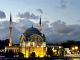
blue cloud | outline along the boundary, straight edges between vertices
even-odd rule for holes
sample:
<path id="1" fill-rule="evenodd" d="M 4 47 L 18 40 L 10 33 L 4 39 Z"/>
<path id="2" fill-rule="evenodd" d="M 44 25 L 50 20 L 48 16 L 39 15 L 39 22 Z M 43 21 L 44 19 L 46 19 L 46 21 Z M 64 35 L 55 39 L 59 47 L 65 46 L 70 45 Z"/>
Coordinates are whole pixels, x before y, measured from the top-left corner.
<path id="1" fill-rule="evenodd" d="M 32 19 L 38 19 L 39 17 L 40 16 L 36 16 L 36 15 L 32 13 L 30 15 L 30 12 L 25 12 L 23 13 L 19 13 L 17 16 L 21 18 Z"/>
<path id="2" fill-rule="evenodd" d="M 4 12 L 0 10 L 0 19 L 6 18 L 5 12 Z"/>

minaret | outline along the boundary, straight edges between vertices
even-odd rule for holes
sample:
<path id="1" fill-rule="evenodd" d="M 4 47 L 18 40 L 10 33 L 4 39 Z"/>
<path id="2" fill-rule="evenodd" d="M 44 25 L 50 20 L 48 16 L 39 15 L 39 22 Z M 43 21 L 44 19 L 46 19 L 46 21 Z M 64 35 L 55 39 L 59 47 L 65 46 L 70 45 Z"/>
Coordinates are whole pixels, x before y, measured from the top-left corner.
<path id="1" fill-rule="evenodd" d="M 10 36 L 9 34 L 9 47 L 12 47 L 12 18 L 10 13 L 10 21 L 9 32 Z"/>
<path id="2" fill-rule="evenodd" d="M 39 26 L 39 30 L 42 31 L 42 27 L 41 20 L 41 15 L 40 17 Z"/>

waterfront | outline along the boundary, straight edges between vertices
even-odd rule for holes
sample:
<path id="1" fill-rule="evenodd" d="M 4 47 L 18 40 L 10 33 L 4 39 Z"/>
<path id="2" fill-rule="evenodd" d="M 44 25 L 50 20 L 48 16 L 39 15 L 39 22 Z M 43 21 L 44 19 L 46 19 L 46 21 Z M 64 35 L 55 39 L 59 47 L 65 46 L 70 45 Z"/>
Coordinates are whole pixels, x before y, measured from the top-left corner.
<path id="1" fill-rule="evenodd" d="M 0 58 L 0 60 L 80 60 L 80 58 L 55 58 L 51 57 L 53 58 Z"/>

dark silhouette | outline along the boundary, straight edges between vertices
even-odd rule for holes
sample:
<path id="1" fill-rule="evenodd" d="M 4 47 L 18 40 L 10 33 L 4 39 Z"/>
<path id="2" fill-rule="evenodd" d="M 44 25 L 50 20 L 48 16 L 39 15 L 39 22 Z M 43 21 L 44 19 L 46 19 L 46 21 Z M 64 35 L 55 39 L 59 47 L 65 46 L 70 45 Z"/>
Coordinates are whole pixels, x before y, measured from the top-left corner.
<path id="1" fill-rule="evenodd" d="M 9 39 L 5 39 L 7 40 L 0 40 L 0 49 L 4 49 L 6 45 L 7 47 L 9 44 Z"/>
<path id="2" fill-rule="evenodd" d="M 79 46 L 80 46 L 80 41 L 77 41 L 69 40 L 66 42 L 64 42 L 59 45 L 63 46 L 63 48 L 69 48 L 76 45 Z"/>
<path id="3" fill-rule="evenodd" d="M 47 55 L 50 55 L 51 58 L 53 56 L 53 52 L 51 47 L 48 47 L 47 50 Z"/>
<path id="4" fill-rule="evenodd" d="M 24 58 L 24 54 L 20 52 L 16 55 L 19 55 L 18 59 L 19 58 Z"/>
<path id="5" fill-rule="evenodd" d="M 31 55 L 31 57 L 35 57 L 35 52 L 32 52 Z"/>
<path id="6" fill-rule="evenodd" d="M 0 52 L 0 56 L 5 56 L 5 53 L 4 52 Z"/>
<path id="7" fill-rule="evenodd" d="M 10 52 L 6 51 L 5 56 L 5 57 L 12 58 L 14 57 L 15 53 L 11 50 L 8 51 Z"/>

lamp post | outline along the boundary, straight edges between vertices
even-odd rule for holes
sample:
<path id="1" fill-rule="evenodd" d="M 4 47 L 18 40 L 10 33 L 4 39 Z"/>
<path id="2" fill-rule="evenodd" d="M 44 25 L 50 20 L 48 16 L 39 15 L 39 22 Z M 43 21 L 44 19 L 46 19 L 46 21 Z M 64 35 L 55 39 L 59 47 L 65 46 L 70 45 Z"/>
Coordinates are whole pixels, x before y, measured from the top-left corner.
<path id="1" fill-rule="evenodd" d="M 73 48 L 72 46 L 72 51 L 73 53 L 77 53 L 78 51 L 78 46 L 74 46 Z"/>
<path id="2" fill-rule="evenodd" d="M 78 46 L 75 46 L 76 55 L 78 52 Z"/>

